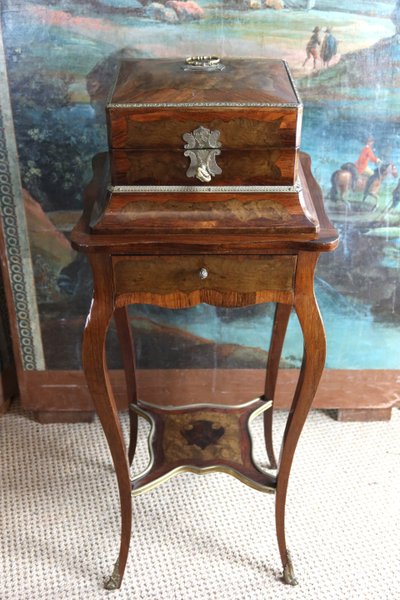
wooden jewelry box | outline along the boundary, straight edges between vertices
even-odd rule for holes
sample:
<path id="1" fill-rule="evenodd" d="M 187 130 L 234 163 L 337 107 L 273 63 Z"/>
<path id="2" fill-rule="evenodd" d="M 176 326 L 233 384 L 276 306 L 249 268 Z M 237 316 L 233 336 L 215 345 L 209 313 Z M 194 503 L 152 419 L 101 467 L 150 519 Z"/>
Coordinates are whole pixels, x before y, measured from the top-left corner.
<path id="1" fill-rule="evenodd" d="M 110 152 L 110 185 L 94 208 L 90 224 L 92 233 L 102 233 L 161 230 L 183 232 L 221 230 L 235 232 L 294 232 L 312 237 L 318 232 L 318 220 L 299 165 L 298 150 L 300 142 L 302 106 L 286 64 L 283 60 L 247 59 L 226 59 L 223 63 L 212 57 L 208 60 L 123 60 L 107 106 L 108 133 Z"/>

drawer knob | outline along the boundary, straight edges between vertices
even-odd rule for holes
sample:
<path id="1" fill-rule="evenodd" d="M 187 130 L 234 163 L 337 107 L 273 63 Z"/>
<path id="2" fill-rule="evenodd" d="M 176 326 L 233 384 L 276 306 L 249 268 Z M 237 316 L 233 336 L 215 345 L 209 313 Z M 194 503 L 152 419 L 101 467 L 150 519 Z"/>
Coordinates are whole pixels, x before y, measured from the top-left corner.
<path id="1" fill-rule="evenodd" d="M 199 271 L 199 278 L 203 280 L 207 278 L 208 277 L 208 273 L 207 269 L 203 267 Z"/>

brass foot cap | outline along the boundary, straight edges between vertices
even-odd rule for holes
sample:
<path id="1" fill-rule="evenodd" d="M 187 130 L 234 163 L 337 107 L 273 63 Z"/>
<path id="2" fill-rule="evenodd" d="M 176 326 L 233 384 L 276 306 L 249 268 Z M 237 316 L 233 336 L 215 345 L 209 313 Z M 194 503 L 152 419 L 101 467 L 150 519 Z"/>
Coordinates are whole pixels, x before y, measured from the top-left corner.
<path id="1" fill-rule="evenodd" d="M 288 565 L 286 565 L 283 572 L 283 579 L 285 584 L 289 585 L 294 586 L 298 585 L 298 581 L 291 570 L 287 569 Z"/>
<path id="2" fill-rule="evenodd" d="M 115 580 L 113 577 L 114 576 L 111 576 L 104 581 L 104 587 L 105 589 L 110 591 L 118 589 L 120 586 L 120 581 Z"/>
<path id="3" fill-rule="evenodd" d="M 298 585 L 298 581 L 295 576 L 292 562 L 291 557 L 289 551 L 287 553 L 287 561 L 285 565 L 284 564 L 283 575 L 283 579 L 285 583 L 289 585 L 294 586 Z"/>
<path id="4" fill-rule="evenodd" d="M 110 591 L 115 590 L 120 588 L 121 584 L 122 577 L 121 576 L 118 569 L 118 562 L 114 565 L 114 569 L 112 575 L 104 581 L 104 587 L 105 589 Z"/>

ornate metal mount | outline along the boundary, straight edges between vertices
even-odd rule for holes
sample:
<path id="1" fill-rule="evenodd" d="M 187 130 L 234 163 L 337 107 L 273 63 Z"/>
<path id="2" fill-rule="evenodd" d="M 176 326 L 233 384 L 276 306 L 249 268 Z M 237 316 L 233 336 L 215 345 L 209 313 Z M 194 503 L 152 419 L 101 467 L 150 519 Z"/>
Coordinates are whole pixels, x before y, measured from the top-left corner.
<path id="1" fill-rule="evenodd" d="M 220 148 L 221 144 L 219 141 L 220 132 L 218 130 L 212 131 L 202 126 L 200 126 L 191 133 L 186 133 L 182 135 L 183 139 L 186 143 L 184 147 L 186 149 L 184 155 L 190 157 L 191 163 L 186 173 L 187 177 L 195 177 L 201 181 L 206 183 L 210 182 L 212 177 L 223 172 L 216 162 L 216 158 L 221 152 Z"/>
<path id="2" fill-rule="evenodd" d="M 112 572 L 111 576 L 107 578 L 104 582 L 104 588 L 111 591 L 112 590 L 120 589 L 119 588 L 121 584 L 121 576 L 119 572 L 119 561 L 117 560 L 114 566 L 113 572 Z"/>
<path id="3" fill-rule="evenodd" d="M 225 67 L 221 62 L 219 57 L 215 56 L 195 56 L 193 57 L 188 57 L 183 68 L 185 70 L 206 72 L 215 71 L 222 71 Z"/>
<path id="4" fill-rule="evenodd" d="M 283 571 L 283 579 L 286 584 L 294 586 L 298 585 L 298 581 L 295 576 L 292 561 L 291 556 L 289 551 L 287 551 L 287 561 Z"/>

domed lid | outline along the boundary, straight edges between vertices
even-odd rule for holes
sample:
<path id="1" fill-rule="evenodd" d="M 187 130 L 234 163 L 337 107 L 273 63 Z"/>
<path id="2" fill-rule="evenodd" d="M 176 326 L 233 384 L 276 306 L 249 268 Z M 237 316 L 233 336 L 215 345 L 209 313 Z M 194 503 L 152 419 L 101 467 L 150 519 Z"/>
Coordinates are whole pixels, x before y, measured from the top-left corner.
<path id="1" fill-rule="evenodd" d="M 274 59 L 242 59 L 232 58 L 221 60 L 217 57 L 193 57 L 186 60 L 164 59 L 123 60 L 107 108 L 131 107 L 216 106 L 228 107 L 243 106 L 257 106 L 262 107 L 275 106 L 297 108 L 302 106 L 300 99 L 285 61 Z"/>

